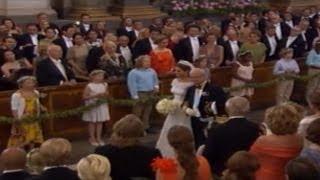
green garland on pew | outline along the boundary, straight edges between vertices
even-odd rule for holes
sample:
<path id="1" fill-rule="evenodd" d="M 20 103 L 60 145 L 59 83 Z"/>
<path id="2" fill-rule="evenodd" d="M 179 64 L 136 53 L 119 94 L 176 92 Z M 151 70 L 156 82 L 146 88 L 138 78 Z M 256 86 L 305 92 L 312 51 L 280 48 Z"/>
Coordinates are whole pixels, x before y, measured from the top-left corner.
<path id="1" fill-rule="evenodd" d="M 299 76 L 297 75 L 283 75 L 279 76 L 272 80 L 266 82 L 258 83 L 249 83 L 245 84 L 245 85 L 228 88 L 224 88 L 224 91 L 227 92 L 237 91 L 248 88 L 256 88 L 254 89 L 260 88 L 264 88 L 272 86 L 282 81 L 292 80 L 302 82 L 306 82 L 310 80 L 320 76 L 320 73 L 315 73 L 317 74 Z"/>
<path id="2" fill-rule="evenodd" d="M 28 116 L 21 119 L 19 121 L 27 122 L 28 123 L 38 121 L 42 121 L 50 119 L 61 119 L 82 114 L 82 113 L 90 110 L 102 104 L 107 103 L 110 105 L 121 106 L 133 106 L 137 103 L 141 102 L 145 103 L 147 102 L 154 103 L 161 99 L 171 97 L 168 95 L 163 96 L 154 96 L 148 99 L 135 100 L 129 99 L 118 99 L 108 98 L 100 99 L 95 103 L 90 105 L 86 105 L 71 109 L 63 111 L 48 113 L 42 114 L 39 116 Z M 224 88 L 224 92 L 238 91 L 247 88 L 265 88 L 274 85 L 279 82 L 289 80 L 293 80 L 302 82 L 306 82 L 316 77 L 320 76 L 320 73 L 316 73 L 318 74 L 300 76 L 292 75 L 283 75 L 269 81 L 260 83 L 250 83 L 240 86 L 229 88 Z M 0 116 L 0 123 L 5 123 L 10 124 L 18 120 L 14 118 L 10 117 Z"/>
<path id="3" fill-rule="evenodd" d="M 161 99 L 170 97 L 168 96 L 154 96 L 148 99 L 135 100 L 131 99 L 123 99 L 103 98 L 99 99 L 96 103 L 89 105 L 85 105 L 75 108 L 63 111 L 61 111 L 49 113 L 40 114 L 39 116 L 27 116 L 19 120 L 15 119 L 16 118 L 10 117 L 0 116 L 0 123 L 5 123 L 10 124 L 14 122 L 23 122 L 30 123 L 38 121 L 42 121 L 50 119 L 61 119 L 73 116 L 81 115 L 83 113 L 92 109 L 105 103 L 107 103 L 111 105 L 122 106 L 133 106 L 138 103 L 154 103 Z"/>

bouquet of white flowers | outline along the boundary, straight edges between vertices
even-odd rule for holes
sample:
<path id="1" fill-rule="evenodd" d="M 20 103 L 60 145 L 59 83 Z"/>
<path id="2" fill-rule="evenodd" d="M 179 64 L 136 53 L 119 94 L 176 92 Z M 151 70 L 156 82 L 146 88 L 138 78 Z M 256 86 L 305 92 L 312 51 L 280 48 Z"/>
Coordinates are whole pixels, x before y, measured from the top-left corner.
<path id="1" fill-rule="evenodd" d="M 165 99 L 160 100 L 156 105 L 156 110 L 161 114 L 167 115 L 167 114 L 175 112 L 180 106 L 181 104 L 182 103 L 174 100 L 173 100 L 165 98 Z"/>

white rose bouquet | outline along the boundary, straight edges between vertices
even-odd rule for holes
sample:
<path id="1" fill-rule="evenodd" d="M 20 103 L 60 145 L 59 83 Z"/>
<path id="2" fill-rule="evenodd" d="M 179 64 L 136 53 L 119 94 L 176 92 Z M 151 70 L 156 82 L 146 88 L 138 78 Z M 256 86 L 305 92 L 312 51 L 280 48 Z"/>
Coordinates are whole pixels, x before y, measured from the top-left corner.
<path id="1" fill-rule="evenodd" d="M 160 100 L 156 105 L 156 110 L 161 114 L 167 115 L 174 112 L 180 107 L 181 103 L 182 102 L 180 102 L 173 100 L 165 98 L 165 99 Z"/>

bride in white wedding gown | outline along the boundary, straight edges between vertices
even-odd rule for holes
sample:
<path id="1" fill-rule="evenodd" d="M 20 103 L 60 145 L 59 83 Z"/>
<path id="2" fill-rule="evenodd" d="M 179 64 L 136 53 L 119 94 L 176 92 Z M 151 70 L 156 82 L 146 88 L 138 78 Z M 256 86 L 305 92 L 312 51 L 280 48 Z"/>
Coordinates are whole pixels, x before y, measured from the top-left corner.
<path id="1" fill-rule="evenodd" d="M 174 157 L 175 155 L 173 148 L 169 145 L 167 138 L 167 135 L 170 128 L 177 125 L 182 126 L 184 126 L 192 130 L 191 125 L 190 117 L 185 114 L 182 110 L 183 109 L 179 108 L 174 113 L 168 114 L 168 115 L 164 123 L 158 140 L 156 146 L 157 149 L 159 149 L 163 157 Z M 171 86 L 171 92 L 174 96 L 174 100 L 179 102 L 182 104 L 184 100 L 184 99 L 187 89 L 193 85 L 189 78 L 189 73 L 193 66 L 192 64 L 186 61 L 179 61 L 176 65 L 176 78 L 172 81 Z"/>

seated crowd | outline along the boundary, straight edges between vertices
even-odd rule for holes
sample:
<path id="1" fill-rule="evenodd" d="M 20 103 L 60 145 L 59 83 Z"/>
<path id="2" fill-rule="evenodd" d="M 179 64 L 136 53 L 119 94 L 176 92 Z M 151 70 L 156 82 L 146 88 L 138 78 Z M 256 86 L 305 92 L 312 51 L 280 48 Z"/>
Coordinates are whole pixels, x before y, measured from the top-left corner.
<path id="1" fill-rule="evenodd" d="M 24 29 L 17 26 L 11 18 L 2 19 L 0 37 L 1 90 L 15 89 L 16 80 L 25 75 L 35 75 L 39 82 L 39 86 L 71 84 L 78 82 L 88 81 L 90 72 L 96 69 L 105 70 L 107 79 L 126 79 L 129 72 L 136 65 L 135 59 L 142 55 L 149 55 L 151 59 L 151 67 L 156 71 L 157 75 L 163 75 L 172 74 L 176 63 L 180 60 L 186 60 L 204 69 L 210 69 L 225 66 L 232 66 L 236 69 L 249 67 L 251 63 L 255 66 L 267 61 L 277 60 L 283 58 L 280 53 L 281 49 L 288 48 L 292 49 L 292 59 L 298 59 L 307 55 L 311 49 L 307 63 L 313 71 L 318 71 L 319 49 L 315 47 L 320 35 L 320 15 L 314 8 L 304 10 L 300 14 L 288 12 L 281 14 L 275 11 L 267 10 L 260 14 L 255 13 L 241 14 L 230 13 L 228 17 L 222 20 L 220 25 L 206 18 L 195 18 L 194 21 L 186 22 L 177 21 L 171 17 L 163 18 L 155 18 L 150 26 L 146 26 L 143 22 L 129 17 L 124 18 L 119 28 L 113 33 L 106 27 L 106 23 L 102 21 L 94 23 L 90 20 L 90 15 L 82 13 L 80 23 L 67 24 L 60 27 L 51 22 L 46 13 L 39 13 L 36 17 L 36 22 L 27 24 Z M 250 63 L 239 62 L 239 52 L 251 52 Z M 244 82 L 253 80 L 249 78 L 237 78 Z M 61 48 L 47 48 L 55 44 Z M 199 59 L 204 59 L 200 64 L 195 62 Z"/>
<path id="2" fill-rule="evenodd" d="M 277 88 L 277 105 L 266 110 L 263 123 L 259 124 L 248 120 L 246 116 L 250 110 L 250 100 L 254 93 L 254 88 L 239 89 L 230 93 L 231 98 L 227 99 L 221 87 L 213 85 L 210 81 L 210 70 L 223 66 L 230 66 L 232 70 L 231 87 L 237 87 L 254 81 L 253 69 L 267 61 L 279 60 L 275 63 L 273 74 L 277 76 L 295 76 L 301 72 L 296 59 L 307 57 L 306 63 L 309 67 L 309 74 L 320 73 L 320 9 L 304 9 L 299 16 L 288 11 L 282 14 L 271 10 L 266 11 L 261 14 L 251 13 L 240 15 L 232 13 L 218 25 L 205 18 L 197 18 L 192 21 L 184 23 L 170 17 L 153 19 L 152 23 L 148 28 L 140 21 L 135 21 L 131 18 L 125 18 L 114 34 L 105 27 L 105 22 L 91 23 L 89 14 L 82 14 L 80 24 L 68 24 L 60 27 L 50 22 L 46 13 L 37 14 L 37 23 L 26 24 L 25 32 L 17 26 L 14 21 L 8 18 L 3 19 L 0 30 L 0 61 L 1 71 L 0 90 L 19 89 L 11 96 L 11 110 L 16 121 L 12 123 L 12 129 L 7 148 L 1 153 L 0 163 L 3 167 L 0 180 L 59 180 L 125 180 L 146 179 L 169 180 L 211 180 L 215 179 L 230 180 L 320 180 L 320 76 L 310 79 L 307 90 L 307 100 L 312 116 L 302 106 L 289 102 L 294 86 L 294 80 L 279 81 Z M 94 153 L 84 157 L 75 165 L 71 164 L 72 144 L 66 139 L 60 138 L 44 139 L 39 122 L 22 122 L 18 120 L 26 116 L 38 115 L 47 109 L 40 103 L 37 86 L 71 86 L 79 82 L 88 82 L 82 95 L 86 105 L 96 103 L 99 98 L 109 97 L 107 81 L 126 80 L 131 98 L 137 100 L 151 97 L 159 92 L 159 76 L 175 75 L 171 90 L 175 100 L 180 103 L 182 108 L 168 115 L 156 147 L 145 146 L 140 139 L 153 131 L 149 123 L 153 105 L 147 101 L 138 101 L 133 108 L 133 114 L 126 115 L 112 126 L 112 133 L 106 144 L 102 136 L 104 124 L 111 119 L 107 102 L 83 113 L 82 120 L 88 123 L 89 143 L 95 147 Z M 225 114 L 229 117 L 223 123 L 212 120 L 217 116 Z M 186 119 L 190 124 L 172 122 Z M 163 144 L 159 143 L 162 138 L 166 139 Z"/>

